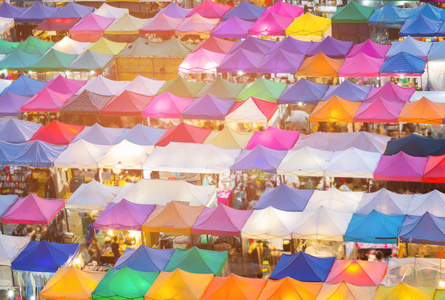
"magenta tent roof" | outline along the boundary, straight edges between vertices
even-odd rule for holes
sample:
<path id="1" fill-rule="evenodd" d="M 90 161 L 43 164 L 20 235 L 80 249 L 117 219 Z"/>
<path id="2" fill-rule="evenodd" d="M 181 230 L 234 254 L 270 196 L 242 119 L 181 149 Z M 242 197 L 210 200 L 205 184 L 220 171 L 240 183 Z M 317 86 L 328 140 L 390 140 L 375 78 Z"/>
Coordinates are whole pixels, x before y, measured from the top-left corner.
<path id="1" fill-rule="evenodd" d="M 279 48 L 279 49 L 270 54 L 266 55 L 262 60 L 260 64 L 257 69 L 257 73 L 286 73 L 295 74 L 303 62 L 306 57 L 302 54 L 296 54 L 283 50 Z"/>
<path id="2" fill-rule="evenodd" d="M 87 81 L 75 80 L 69 79 L 63 76 L 59 75 L 59 76 L 52 80 L 47 83 L 46 88 L 47 88 L 56 92 L 64 94 L 72 94 L 77 93 L 80 89 L 82 87 L 87 83 Z"/>
<path id="3" fill-rule="evenodd" d="M 124 199 L 117 203 L 109 203 L 105 209 L 100 215 L 98 219 L 94 223 L 94 228 L 97 229 L 108 230 L 106 229 L 125 230 L 141 230 L 141 225 L 145 222 L 148 217 L 155 209 L 156 205 L 152 204 L 139 204 L 128 201 Z"/>
<path id="4" fill-rule="evenodd" d="M 33 96 L 26 104 L 21 107 L 21 112 L 59 112 L 61 107 L 71 98 L 73 94 L 64 94 L 56 92 L 45 87 L 38 93 Z"/>
<path id="5" fill-rule="evenodd" d="M 398 123 L 398 117 L 404 105 L 404 102 L 399 102 L 389 101 L 381 97 L 379 97 L 372 100 L 363 102 L 357 112 L 353 120 L 355 122 L 360 122 L 383 123 Z"/>
<path id="6" fill-rule="evenodd" d="M 415 87 L 404 88 L 406 87 L 401 87 L 389 81 L 382 87 L 372 87 L 365 101 L 372 100 L 378 97 L 381 97 L 391 101 L 395 101 L 408 102 L 415 91 Z"/>
<path id="7" fill-rule="evenodd" d="M 234 52 L 226 55 L 226 56 L 222 61 L 217 69 L 218 72 L 224 73 L 228 73 L 242 71 L 245 73 L 256 73 L 256 69 L 262 59 L 264 55 L 260 53 L 257 53 L 243 49 L 239 49 Z"/>
<path id="8" fill-rule="evenodd" d="M 294 147 L 294 146 L 297 141 L 300 134 L 298 131 L 290 131 L 277 128 L 273 127 L 269 127 L 264 131 L 256 131 L 253 135 L 245 148 L 250 150 L 254 148 L 259 145 L 266 147 L 270 149 L 279 150 L 288 150 Z"/>
<path id="9" fill-rule="evenodd" d="M 161 94 L 154 97 L 147 106 L 142 112 L 142 117 L 159 118 L 173 118 L 180 119 L 182 114 L 185 110 L 192 102 L 193 98 L 180 97 L 167 92 Z"/>
<path id="10" fill-rule="evenodd" d="M 227 5 L 223 5 L 215 2 L 211 0 L 205 0 L 205 1 L 193 9 L 187 16 L 188 17 L 189 17 L 196 13 L 206 18 L 220 18 L 231 9 L 231 6 Z"/>
<path id="11" fill-rule="evenodd" d="M 285 36 L 285 31 L 288 26 L 293 22 L 293 18 L 286 17 L 278 15 L 272 12 L 266 13 L 268 14 L 263 14 L 254 24 L 248 31 L 250 35 L 278 36 Z"/>
<path id="12" fill-rule="evenodd" d="M 71 28 L 69 31 L 70 34 L 103 34 L 104 30 L 114 22 L 115 18 L 109 18 L 97 15 L 93 13 L 90 13 L 83 19 Z"/>
<path id="13" fill-rule="evenodd" d="M 359 53 L 352 57 L 347 57 L 345 60 L 338 73 L 338 76 L 345 77 L 378 77 L 381 67 L 386 59 L 382 58 L 375 58 L 367 55 L 363 53 Z"/>
<path id="14" fill-rule="evenodd" d="M 301 7 L 293 5 L 287 3 L 282 1 L 278 1 L 272 6 L 267 8 L 266 10 L 260 18 L 264 15 L 270 12 L 272 12 L 278 15 L 285 17 L 291 18 L 293 19 L 298 17 L 302 15 L 304 11 L 305 10 Z"/>
<path id="15" fill-rule="evenodd" d="M 220 23 L 214 30 L 212 33 L 213 36 L 221 38 L 229 38 L 238 39 L 247 38 L 249 29 L 253 26 L 254 22 L 242 20 L 235 16 L 232 17 L 225 21 Z"/>
<path id="16" fill-rule="evenodd" d="M 354 45 L 351 49 L 347 56 L 348 57 L 353 57 L 360 53 L 364 53 L 368 56 L 375 58 L 385 58 L 388 51 L 391 46 L 392 45 L 383 45 L 375 43 L 368 39 L 364 42 L 363 43 Z"/>
<path id="17" fill-rule="evenodd" d="M 240 233 L 243 227 L 252 213 L 252 210 L 238 210 L 221 204 L 217 207 L 213 208 L 205 208 L 194 224 L 191 229 L 191 234 L 207 234 L 211 235 L 234 236 L 240 236 Z"/>
<path id="18" fill-rule="evenodd" d="M 161 33 L 174 35 L 176 28 L 183 22 L 184 18 L 174 18 L 169 16 L 162 13 L 158 13 L 157 15 L 145 23 L 145 25 L 140 29 L 140 33 Z"/>
<path id="19" fill-rule="evenodd" d="M 48 200 L 41 198 L 34 194 L 30 194 L 24 198 L 17 200 L 6 212 L 1 219 L 2 223 L 31 224 L 37 224 L 48 225 L 62 208 L 64 207 L 64 200 Z"/>
<path id="20" fill-rule="evenodd" d="M 408 155 L 403 152 L 399 152 L 399 153 L 391 156 L 383 155 L 374 173 L 374 179 L 377 180 L 400 181 L 408 181 L 421 182 L 423 173 L 428 159 L 428 157 L 416 157 Z"/>

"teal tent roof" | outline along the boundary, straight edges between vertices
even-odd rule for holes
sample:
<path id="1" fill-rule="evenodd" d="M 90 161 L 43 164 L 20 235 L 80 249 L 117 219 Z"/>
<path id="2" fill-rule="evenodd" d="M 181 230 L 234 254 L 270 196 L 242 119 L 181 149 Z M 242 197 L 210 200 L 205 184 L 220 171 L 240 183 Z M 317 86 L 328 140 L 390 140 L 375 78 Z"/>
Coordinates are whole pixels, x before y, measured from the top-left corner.
<path id="1" fill-rule="evenodd" d="M 69 54 L 63 53 L 53 49 L 51 49 L 30 67 L 31 70 L 44 72 L 47 71 L 65 71 L 69 65 L 78 55 L 73 54 Z"/>

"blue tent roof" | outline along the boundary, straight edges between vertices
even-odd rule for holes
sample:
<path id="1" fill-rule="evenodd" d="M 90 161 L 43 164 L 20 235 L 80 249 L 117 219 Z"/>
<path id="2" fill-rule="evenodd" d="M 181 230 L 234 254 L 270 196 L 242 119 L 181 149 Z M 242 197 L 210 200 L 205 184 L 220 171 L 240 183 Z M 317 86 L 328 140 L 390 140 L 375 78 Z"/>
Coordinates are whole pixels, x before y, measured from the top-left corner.
<path id="1" fill-rule="evenodd" d="M 223 21 L 228 20 L 230 17 L 235 16 L 241 19 L 248 21 L 256 21 L 266 9 L 266 7 L 260 7 L 243 0 L 239 5 L 230 9 L 222 18 Z"/>
<path id="2" fill-rule="evenodd" d="M 443 42 L 434 42 L 427 56 L 427 59 L 430 60 L 444 59 L 445 57 L 445 41 L 441 41 Z M 442 25 L 440 32 L 444 34 L 442 35 L 445 35 L 445 25 Z"/>
<path id="3" fill-rule="evenodd" d="M 90 7 L 78 4 L 73 2 L 69 2 L 66 6 L 62 7 L 58 12 L 51 16 L 51 18 L 85 18 L 88 14 L 93 12 L 94 11 L 94 7 Z"/>
<path id="4" fill-rule="evenodd" d="M 16 195 L 0 195 L 0 219 L 6 211 L 20 198 Z"/>
<path id="5" fill-rule="evenodd" d="M 288 211 L 303 211 L 313 193 L 313 190 L 302 190 L 293 188 L 283 183 L 277 187 L 273 189 L 268 189 L 263 193 L 254 209 L 263 209 L 271 206 L 277 209 Z"/>
<path id="6" fill-rule="evenodd" d="M 42 125 L 37 123 L 20 120 L 12 118 L 5 118 L 0 120 L 0 140 L 4 142 L 15 143 L 20 143 L 28 141 L 40 128 Z"/>
<path id="7" fill-rule="evenodd" d="M 9 18 L 13 18 L 17 17 L 23 13 L 26 9 L 27 8 L 21 7 L 19 7 L 12 5 L 9 3 L 5 1 L 0 5 L 0 17 Z"/>
<path id="8" fill-rule="evenodd" d="M 36 93 L 40 92 L 40 91 L 48 82 L 44 81 L 40 81 L 21 75 L 17 80 L 12 82 L 12 84 L 3 90 L 0 95 L 4 95 L 7 91 L 8 92 L 19 95 L 26 96 L 32 96 Z"/>
<path id="9" fill-rule="evenodd" d="M 371 86 L 363 86 L 354 84 L 348 80 L 344 80 L 340 85 L 331 85 L 321 100 L 328 100 L 335 95 L 344 99 L 352 101 L 361 101 L 365 100 L 367 96 L 371 89 Z"/>
<path id="10" fill-rule="evenodd" d="M 160 138 L 164 135 L 167 129 L 165 129 L 150 127 L 141 124 L 137 124 L 132 128 L 127 130 L 119 137 L 115 143 L 116 144 L 120 143 L 122 140 L 126 140 L 134 144 L 147 146 L 154 145 L 158 142 Z"/>
<path id="11" fill-rule="evenodd" d="M 344 237 L 344 241 L 349 241 L 367 243 L 380 243 L 393 244 L 397 243 L 397 238 L 399 234 L 405 215 L 400 215 L 392 216 L 383 214 L 375 210 L 367 215 L 354 214 L 350 222 Z"/>
<path id="12" fill-rule="evenodd" d="M 60 9 L 60 8 L 51 7 L 44 5 L 37 1 L 31 6 L 27 10 L 17 17 L 15 17 L 15 22 L 22 23 L 39 23 L 43 21 L 45 19 L 50 17 Z"/>
<path id="13" fill-rule="evenodd" d="M 396 6 L 392 3 L 389 3 L 384 6 L 375 10 L 368 21 L 369 24 L 378 24 L 387 26 L 392 24 L 396 25 L 397 24 L 404 24 L 405 20 L 409 17 L 409 13 L 404 9 L 400 8 Z"/>
<path id="14" fill-rule="evenodd" d="M 236 159 L 234 163 L 231 168 L 232 171 L 244 170 L 253 169 L 264 171 L 264 172 L 275 173 L 276 169 L 284 158 L 288 151 L 275 150 L 271 149 L 258 145 L 253 150 L 244 149 Z"/>
<path id="15" fill-rule="evenodd" d="M 295 83 L 287 86 L 283 93 L 277 100 L 278 104 L 295 104 L 301 101 L 302 103 L 309 104 L 317 104 L 325 94 L 330 86 L 328 85 L 318 83 L 302 78 Z"/>
<path id="16" fill-rule="evenodd" d="M 280 258 L 273 272 L 270 277 L 270 279 L 281 279 L 286 277 L 290 277 L 297 280 L 307 282 L 324 282 L 326 279 L 335 260 L 335 257 L 328 257 L 324 258 L 312 256 L 301 251 L 297 253 L 289 255 L 284 253 Z"/>
<path id="17" fill-rule="evenodd" d="M 413 74 L 423 74 L 426 64 L 426 60 L 420 58 L 412 55 L 405 52 L 401 52 L 385 60 L 381 68 L 380 73 L 392 73 Z"/>
<path id="18" fill-rule="evenodd" d="M 169 261 L 175 250 L 176 249 L 156 249 L 143 245 L 142 244 L 139 248 L 135 249 L 127 247 L 121 257 L 117 261 L 113 269 L 119 270 L 124 266 L 137 271 L 146 272 L 151 272 L 164 271 Z"/>
<path id="19" fill-rule="evenodd" d="M 445 15 L 443 9 L 434 6 L 430 4 L 425 4 L 409 10 L 410 15 L 407 20 L 414 20 L 419 15 L 421 15 L 430 19 L 435 20 L 444 20 Z"/>
<path id="20" fill-rule="evenodd" d="M 30 143 L 26 143 L 14 144 L 2 141 L 0 141 L 0 165 L 10 165 L 17 155 L 26 151 L 29 147 Z"/>
<path id="21" fill-rule="evenodd" d="M 223 120 L 229 111 L 235 103 L 235 99 L 225 99 L 209 94 L 203 96 L 195 99 L 193 101 L 187 108 L 182 115 L 184 119 L 214 120 Z"/>
<path id="22" fill-rule="evenodd" d="M 433 43 L 427 42 L 423 42 L 415 39 L 409 36 L 402 41 L 392 43 L 392 44 L 386 55 L 387 58 L 403 52 L 410 54 L 417 57 L 423 58 L 427 57 L 428 54 Z"/>
<path id="23" fill-rule="evenodd" d="M 416 134 L 412 134 L 398 139 L 390 140 L 387 145 L 384 155 L 393 155 L 398 153 L 403 152 L 409 155 L 418 157 L 437 156 L 445 154 L 445 139 L 433 139 L 425 137 Z"/>
<path id="24" fill-rule="evenodd" d="M 445 245 L 445 217 L 437 217 L 427 211 L 424 215 L 420 216 L 406 216 L 401 228 L 400 235 L 400 240 L 403 242 L 415 243 L 430 244 L 441 245 Z"/>
<path id="25" fill-rule="evenodd" d="M 438 33 L 440 28 L 444 21 L 439 21 L 430 19 L 422 15 L 418 15 L 416 19 L 406 21 L 399 32 L 399 36 L 403 37 L 404 36 L 418 36 L 422 37 L 427 36 L 436 36 Z"/>
<path id="26" fill-rule="evenodd" d="M 43 272 L 56 272 L 59 267 L 67 267 L 73 262 L 79 251 L 79 244 L 62 244 L 44 241 L 41 242 L 31 241 L 28 245 L 10 265 L 13 270 Z"/>
<path id="27" fill-rule="evenodd" d="M 24 150 L 18 153 L 16 157 L 10 162 L 12 165 L 23 166 L 28 166 L 36 168 L 48 168 L 52 167 L 54 162 L 62 152 L 66 149 L 67 145 L 54 145 L 50 144 L 40 141 L 36 140 L 31 142 L 21 144 Z"/>

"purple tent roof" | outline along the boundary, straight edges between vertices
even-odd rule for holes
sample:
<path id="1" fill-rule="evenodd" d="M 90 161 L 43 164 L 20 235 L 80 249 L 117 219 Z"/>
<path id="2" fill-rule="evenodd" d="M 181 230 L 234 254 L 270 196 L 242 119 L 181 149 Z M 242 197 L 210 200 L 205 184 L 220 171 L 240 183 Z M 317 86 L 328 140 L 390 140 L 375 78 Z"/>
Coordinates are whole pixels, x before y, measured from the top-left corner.
<path id="1" fill-rule="evenodd" d="M 254 209 L 264 209 L 270 206 L 274 207 L 274 208 L 286 211 L 303 211 L 307 204 L 314 191 L 312 190 L 302 190 L 293 188 L 283 183 L 277 187 L 272 189 L 268 189 L 263 193 Z"/>
<path id="2" fill-rule="evenodd" d="M 363 43 L 354 45 L 351 49 L 347 56 L 347 57 L 351 57 L 355 56 L 360 53 L 362 53 L 374 58 L 385 58 L 388 51 L 391 46 L 392 45 L 383 45 L 375 43 L 368 39 L 364 42 Z"/>
<path id="3" fill-rule="evenodd" d="M 295 74 L 303 62 L 306 57 L 302 54 L 296 54 L 283 50 L 280 48 L 272 53 L 265 56 L 261 61 L 257 69 L 257 73 L 286 73 Z"/>
<path id="4" fill-rule="evenodd" d="M 279 150 L 288 150 L 294 147 L 297 141 L 300 134 L 299 131 L 293 131 L 285 130 L 277 128 L 270 126 L 264 131 L 256 131 L 251 138 L 248 143 L 245 149 L 253 149 L 259 145 L 266 147 L 270 149 Z"/>
<path id="5" fill-rule="evenodd" d="M 93 12 L 95 8 L 77 4 L 73 2 L 69 2 L 66 6 L 62 7 L 58 12 L 51 16 L 51 18 L 85 18 L 88 14 Z"/>
<path id="6" fill-rule="evenodd" d="M 242 71 L 246 73 L 256 73 L 256 68 L 260 63 L 264 55 L 260 53 L 253 52 L 243 49 L 239 49 L 234 52 L 229 52 L 232 54 L 227 54 L 220 64 L 217 68 L 217 71 L 221 73 L 231 73 L 235 72 Z"/>
<path id="7" fill-rule="evenodd" d="M 185 18 L 192 10 L 193 9 L 189 9 L 183 8 L 180 6 L 172 2 L 168 5 L 168 6 L 162 9 L 161 9 L 159 13 L 163 13 L 163 14 L 173 18 Z"/>
<path id="8" fill-rule="evenodd" d="M 58 11 L 61 9 L 59 8 L 58 8 L 46 6 L 37 1 L 35 3 L 24 12 L 22 14 L 15 18 L 15 22 L 24 23 L 39 23 L 43 21 L 45 19 L 50 17 Z"/>
<path id="9" fill-rule="evenodd" d="M 235 16 L 241 19 L 249 21 L 256 21 L 266 9 L 265 7 L 260 7 L 248 2 L 244 0 L 237 6 L 232 8 L 224 15 L 222 19 L 223 21 L 227 20 L 232 17 Z"/>
<path id="10" fill-rule="evenodd" d="M 128 201 L 124 199 L 117 203 L 109 203 L 105 209 L 100 215 L 98 219 L 94 223 L 94 228 L 104 230 L 108 229 L 123 230 L 136 230 L 141 231 L 141 225 L 145 222 L 148 217 L 155 209 L 156 205 L 152 204 L 139 204 Z"/>
<path id="11" fill-rule="evenodd" d="M 272 47 L 274 46 L 275 42 L 267 40 L 260 39 L 252 36 L 248 36 L 244 41 L 238 43 L 234 46 L 228 54 L 230 54 L 234 52 L 239 49 L 243 49 L 256 53 L 267 54 Z"/>
<path id="12" fill-rule="evenodd" d="M 234 16 L 227 20 L 221 23 L 216 27 L 212 33 L 213 36 L 221 38 L 232 38 L 237 39 L 246 38 L 248 35 L 248 31 L 252 26 L 255 22 L 245 21 Z"/>
<path id="13" fill-rule="evenodd" d="M 371 89 L 371 86 L 363 86 L 354 84 L 347 80 L 346 80 L 339 85 L 331 85 L 322 99 L 323 100 L 327 100 L 336 95 L 344 99 L 351 101 L 361 101 L 365 100 Z"/>
<path id="14" fill-rule="evenodd" d="M 341 41 L 329 36 L 320 42 L 313 42 L 311 47 L 307 53 L 308 56 L 313 56 L 320 52 L 321 52 L 327 56 L 334 58 L 342 58 L 346 57 L 349 51 L 353 47 L 353 42 Z"/>
<path id="15" fill-rule="evenodd" d="M 271 52 L 276 50 L 279 49 L 296 54 L 306 54 L 312 46 L 314 42 L 310 41 L 302 41 L 291 37 L 288 37 L 282 41 L 278 42 L 276 42 L 270 50 Z"/>
<path id="16" fill-rule="evenodd" d="M 26 8 L 18 7 L 14 6 L 9 3 L 5 1 L 0 6 L 0 17 L 9 18 L 15 18 L 22 14 L 24 11 L 25 13 Z"/>
<path id="17" fill-rule="evenodd" d="M 287 86 L 287 87 L 280 97 L 278 99 L 278 104 L 295 104 L 300 101 L 306 104 L 317 104 L 325 94 L 330 86 L 328 85 L 318 83 L 302 78 L 295 83 Z"/>
<path id="18" fill-rule="evenodd" d="M 13 116 L 20 117 L 21 114 L 20 107 L 26 103 L 31 98 L 28 96 L 23 96 L 14 94 L 7 92 L 5 94 L 0 97 L 0 116 Z"/>
<path id="19" fill-rule="evenodd" d="M 235 103 L 235 99 L 228 99 L 220 98 L 210 94 L 207 94 L 203 96 L 195 99 L 193 101 L 182 114 L 183 119 L 189 119 L 212 120 L 223 120 L 229 111 Z"/>
<path id="20" fill-rule="evenodd" d="M 408 181 L 421 182 L 423 173 L 428 159 L 428 157 L 416 157 L 408 155 L 403 152 L 399 152 L 399 153 L 391 156 L 385 155 L 382 156 L 376 169 L 374 173 L 374 179 L 377 180 L 400 181 Z"/>
<path id="21" fill-rule="evenodd" d="M 252 213 L 252 210 L 238 210 L 221 204 L 217 207 L 213 208 L 205 208 L 194 224 L 191 229 L 191 234 L 207 234 L 212 235 L 235 236 L 240 236 L 240 233 L 243 227 Z"/>
<path id="22" fill-rule="evenodd" d="M 259 145 L 252 150 L 244 149 L 236 159 L 234 163 L 231 168 L 232 171 L 238 171 L 252 169 L 260 170 L 265 172 L 274 173 L 276 172 L 276 169 L 284 158 L 288 151 L 284 151 L 269 149 Z"/>

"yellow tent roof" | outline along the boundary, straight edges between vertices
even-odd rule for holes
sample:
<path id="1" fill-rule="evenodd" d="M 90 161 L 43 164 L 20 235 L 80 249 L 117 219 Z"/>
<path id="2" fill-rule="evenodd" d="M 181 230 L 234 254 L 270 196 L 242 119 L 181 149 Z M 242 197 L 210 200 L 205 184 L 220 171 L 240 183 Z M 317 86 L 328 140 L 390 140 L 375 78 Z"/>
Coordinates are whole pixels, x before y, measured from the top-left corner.
<path id="1" fill-rule="evenodd" d="M 413 287 L 404 283 L 400 283 L 395 286 L 382 286 L 384 285 L 379 286 L 376 294 L 373 300 L 397 300 L 401 299 L 408 300 L 433 300 L 435 293 L 435 288 L 419 288 Z"/>
<path id="2" fill-rule="evenodd" d="M 424 97 L 423 97 L 417 101 L 411 102 L 406 102 L 398 118 L 399 122 L 406 122 L 428 124 L 443 124 L 443 120 L 445 117 L 445 103 L 437 103 L 430 100 Z"/>
<path id="3" fill-rule="evenodd" d="M 320 290 L 322 286 L 322 282 L 302 282 L 288 277 L 278 280 L 269 280 L 263 290 L 258 300 L 276 300 L 289 299 L 298 300 L 311 299 L 315 299 Z"/>
<path id="4" fill-rule="evenodd" d="M 212 131 L 205 141 L 204 143 L 209 143 L 219 148 L 226 149 L 243 149 L 246 147 L 254 132 L 238 132 L 226 126 L 220 131 Z"/>
<path id="5" fill-rule="evenodd" d="M 324 284 L 320 292 L 317 297 L 317 300 L 373 300 L 375 294 L 378 286 L 357 286 L 343 281 L 343 282 L 336 284 Z"/>
<path id="6" fill-rule="evenodd" d="M 127 43 L 123 43 L 115 42 L 109 40 L 102 37 L 96 42 L 91 44 L 88 48 L 89 49 L 97 53 L 111 55 L 116 55 L 124 49 L 127 45 Z"/>
<path id="7" fill-rule="evenodd" d="M 304 61 L 297 73 L 298 76 L 327 77 L 337 77 L 338 72 L 344 61 L 344 59 L 337 59 L 331 58 L 320 52 L 315 55 L 311 57 L 307 57 Z"/>
<path id="8" fill-rule="evenodd" d="M 309 117 L 309 121 L 318 122 L 341 122 L 352 123 L 355 115 L 361 104 L 361 102 L 349 101 L 335 95 L 326 101 L 319 101 L 319 102 Z"/>
<path id="9" fill-rule="evenodd" d="M 145 19 L 137 18 L 126 13 L 120 18 L 114 21 L 104 32 L 106 34 L 112 34 L 116 35 L 125 34 L 139 34 L 139 29 L 145 25 L 145 23 L 150 19 Z"/>
<path id="10" fill-rule="evenodd" d="M 94 290 L 105 274 L 104 272 L 92 272 L 82 271 L 74 267 L 70 267 L 66 269 L 60 268 L 47 283 L 38 296 L 44 299 L 59 299 L 74 300 L 91 299 L 91 295 Z"/>
<path id="11" fill-rule="evenodd" d="M 316 16 L 310 13 L 306 13 L 301 16 L 294 19 L 294 20 L 285 31 L 286 36 L 323 36 L 331 25 L 331 19 Z"/>
<path id="12" fill-rule="evenodd" d="M 158 300 L 165 299 L 179 300 L 180 299 L 200 299 L 202 295 L 214 277 L 214 274 L 194 274 L 178 269 L 172 272 L 161 272 L 144 297 L 145 300 L 154 299 Z"/>

